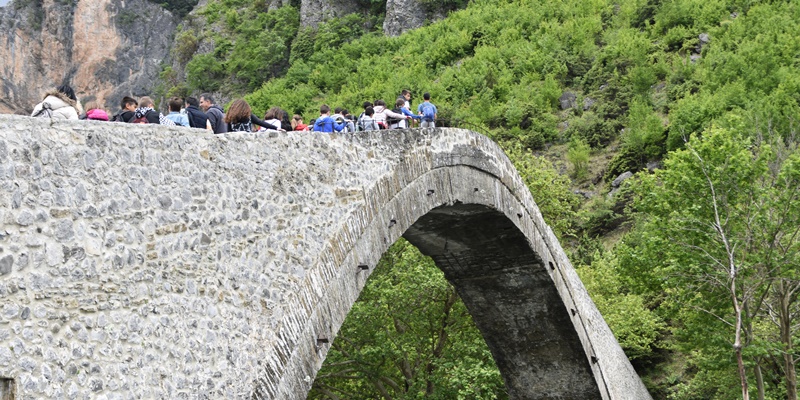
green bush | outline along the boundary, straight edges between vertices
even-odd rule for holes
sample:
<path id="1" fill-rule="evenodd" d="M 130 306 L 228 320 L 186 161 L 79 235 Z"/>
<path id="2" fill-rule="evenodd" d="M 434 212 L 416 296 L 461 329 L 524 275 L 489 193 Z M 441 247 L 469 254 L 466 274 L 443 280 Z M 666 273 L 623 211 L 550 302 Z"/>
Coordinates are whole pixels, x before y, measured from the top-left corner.
<path id="1" fill-rule="evenodd" d="M 588 174 L 589 159 L 590 153 L 590 146 L 585 141 L 578 139 L 573 139 L 570 143 L 566 157 L 571 165 L 571 173 L 573 177 L 578 180 L 584 180 Z"/>
<path id="2" fill-rule="evenodd" d="M 599 117 L 595 112 L 589 111 L 585 111 L 580 117 L 576 117 L 569 120 L 569 125 L 564 135 L 571 140 L 576 140 L 585 142 L 593 148 L 599 148 L 605 146 L 617 137 L 617 133 L 615 128 L 612 123 Z"/>

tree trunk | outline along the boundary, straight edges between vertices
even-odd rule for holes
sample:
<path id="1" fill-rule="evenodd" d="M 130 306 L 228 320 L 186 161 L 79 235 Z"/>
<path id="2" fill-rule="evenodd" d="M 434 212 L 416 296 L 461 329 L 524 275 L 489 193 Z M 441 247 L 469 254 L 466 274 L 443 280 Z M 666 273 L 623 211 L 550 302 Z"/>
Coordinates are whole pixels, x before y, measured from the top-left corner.
<path id="1" fill-rule="evenodd" d="M 784 350 L 783 354 L 784 364 L 785 383 L 787 394 L 787 400 L 797 400 L 797 380 L 795 368 L 795 361 L 793 355 L 793 347 L 791 325 L 791 312 L 790 308 L 791 304 L 790 295 L 790 291 L 786 286 L 785 282 L 781 280 L 777 285 L 779 292 L 779 313 L 780 335 Z"/>
<path id="2" fill-rule="evenodd" d="M 760 363 L 760 359 L 756 359 L 756 364 L 754 368 L 755 375 L 758 394 L 758 400 L 765 400 L 765 391 L 763 377 Z"/>
<path id="3" fill-rule="evenodd" d="M 742 315 L 742 307 L 736 295 L 736 283 L 735 279 L 731 279 L 730 290 L 736 319 L 735 328 L 735 339 L 733 345 L 735 351 L 742 390 L 743 400 L 749 400 L 749 392 L 746 371 L 742 353 L 742 341 L 741 341 L 743 322 Z M 734 277 L 735 277 L 735 274 L 730 274 Z"/>

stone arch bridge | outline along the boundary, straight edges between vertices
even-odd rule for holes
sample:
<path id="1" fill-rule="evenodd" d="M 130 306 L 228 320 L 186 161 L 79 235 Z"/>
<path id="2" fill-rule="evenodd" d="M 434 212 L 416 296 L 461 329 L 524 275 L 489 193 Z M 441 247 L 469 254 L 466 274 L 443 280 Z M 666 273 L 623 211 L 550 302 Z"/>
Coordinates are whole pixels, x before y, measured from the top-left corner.
<path id="1" fill-rule="evenodd" d="M 381 255 L 402 235 L 433 258 L 458 290 L 491 349 L 512 399 L 649 399 L 649 395 L 586 292 L 517 172 L 496 144 L 477 133 L 452 129 L 388 131 L 357 135 L 276 133 L 212 135 L 188 129 L 0 116 L 0 378 L 0 391 L 18 398 L 205 398 L 304 399 L 335 335 Z"/>

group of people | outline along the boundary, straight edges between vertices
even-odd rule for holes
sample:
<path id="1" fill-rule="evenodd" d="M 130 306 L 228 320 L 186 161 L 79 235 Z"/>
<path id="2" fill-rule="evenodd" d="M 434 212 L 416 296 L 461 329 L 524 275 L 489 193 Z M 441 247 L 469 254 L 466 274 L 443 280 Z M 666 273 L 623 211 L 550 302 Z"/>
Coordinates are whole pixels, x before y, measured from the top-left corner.
<path id="1" fill-rule="evenodd" d="M 67 85 L 63 85 L 45 95 L 43 101 L 36 105 L 31 116 L 64 119 L 81 119 L 131 123 L 146 123 L 182 126 L 209 130 L 216 134 L 231 132 L 251 132 L 265 130 L 295 131 L 343 132 L 369 131 L 383 129 L 405 129 L 417 124 L 421 127 L 435 127 L 437 108 L 430 101 L 430 93 L 425 93 L 416 113 L 411 111 L 411 92 L 404 89 L 397 99 L 393 109 L 388 109 L 384 100 L 363 103 L 364 112 L 356 119 L 346 109 L 336 108 L 332 116 L 330 106 L 321 105 L 319 117 L 306 124 L 300 115 L 294 115 L 291 119 L 285 110 L 275 106 L 268 110 L 263 119 L 258 118 L 244 99 L 237 99 L 232 102 L 226 113 L 214 100 L 210 94 L 204 93 L 199 98 L 191 97 L 184 99 L 173 97 L 168 101 L 169 113 L 164 115 L 156 111 L 153 100 L 147 96 L 136 99 L 127 96 L 122 99 L 119 110 L 111 116 L 95 102 L 88 102 L 84 111 L 72 88 Z"/>

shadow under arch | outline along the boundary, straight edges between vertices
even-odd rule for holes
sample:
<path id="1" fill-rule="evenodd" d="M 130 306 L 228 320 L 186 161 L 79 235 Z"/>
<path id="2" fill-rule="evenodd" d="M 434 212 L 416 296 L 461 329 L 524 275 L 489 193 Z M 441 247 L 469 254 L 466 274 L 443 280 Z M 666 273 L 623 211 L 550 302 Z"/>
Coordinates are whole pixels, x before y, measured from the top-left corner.
<path id="1" fill-rule="evenodd" d="M 579 338 L 571 322 L 570 314 L 562 302 L 542 259 L 533 252 L 526 238 L 505 215 L 484 205 L 460 203 L 431 210 L 411 226 L 403 236 L 424 254 L 433 258 L 436 264 L 459 293 L 485 340 L 503 377 L 510 398 L 529 399 L 543 398 L 588 399 L 602 399 Z"/>
<path id="2" fill-rule="evenodd" d="M 457 129 L 437 129 L 379 133 L 374 136 L 348 138 L 377 152 L 403 148 L 392 169 L 364 193 L 364 208 L 352 213 L 326 254 L 321 255 L 323 269 L 319 276 L 327 282 L 298 338 L 317 337 L 316 341 L 298 341 L 281 370 L 269 370 L 263 383 L 274 382 L 274 388 L 261 393 L 262 386 L 256 383 L 254 398 L 305 398 L 335 336 L 375 265 L 391 244 L 402 236 L 432 258 L 458 290 L 490 348 L 512 399 L 650 399 L 650 396 L 580 281 L 551 230 L 545 223 L 529 192 L 511 163 L 495 143 L 483 136 Z"/>

